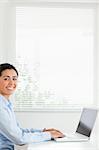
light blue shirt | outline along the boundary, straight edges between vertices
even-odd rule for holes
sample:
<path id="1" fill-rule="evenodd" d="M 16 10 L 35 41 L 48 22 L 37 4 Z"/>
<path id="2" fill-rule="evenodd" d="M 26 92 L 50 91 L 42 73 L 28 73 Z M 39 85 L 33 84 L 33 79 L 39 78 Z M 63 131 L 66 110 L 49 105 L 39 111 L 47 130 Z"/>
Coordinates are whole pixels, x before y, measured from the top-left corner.
<path id="1" fill-rule="evenodd" d="M 14 150 L 14 144 L 19 145 L 27 144 L 32 143 L 41 142 L 51 140 L 51 134 L 47 132 L 42 132 L 42 130 L 36 129 L 24 129 L 20 127 L 16 119 L 15 114 L 13 109 L 12 104 L 11 102 L 1 95 L 0 96 L 0 150 L 5 150 L 9 149 L 10 150 Z"/>

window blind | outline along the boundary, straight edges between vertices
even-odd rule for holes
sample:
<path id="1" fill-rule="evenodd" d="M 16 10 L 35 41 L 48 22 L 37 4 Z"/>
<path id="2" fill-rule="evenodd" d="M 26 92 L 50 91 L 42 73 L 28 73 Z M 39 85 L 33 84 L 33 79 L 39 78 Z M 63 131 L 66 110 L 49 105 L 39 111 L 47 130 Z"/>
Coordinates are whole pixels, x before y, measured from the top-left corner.
<path id="1" fill-rule="evenodd" d="M 81 106 L 94 105 L 94 58 L 94 52 L 95 48 L 94 43 L 95 30 L 94 32 L 95 24 L 95 11 L 94 7 L 71 7 L 73 6 L 65 7 L 42 7 L 33 6 L 29 7 L 16 7 L 16 65 L 19 71 L 19 83 L 18 88 L 15 95 L 15 109 L 21 111 L 44 110 L 65 110 L 69 108 L 73 108 Z"/>

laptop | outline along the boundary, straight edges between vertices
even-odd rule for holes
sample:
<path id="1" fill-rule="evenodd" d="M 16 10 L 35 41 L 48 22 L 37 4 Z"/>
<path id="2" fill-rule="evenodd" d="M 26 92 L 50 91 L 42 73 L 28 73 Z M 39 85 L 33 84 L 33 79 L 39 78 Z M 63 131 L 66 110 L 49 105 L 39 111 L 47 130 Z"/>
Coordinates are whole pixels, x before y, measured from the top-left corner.
<path id="1" fill-rule="evenodd" d="M 56 138 L 55 141 L 60 142 L 74 142 L 87 141 L 89 140 L 91 135 L 92 131 L 96 118 L 98 110 L 90 108 L 83 108 L 79 122 L 77 126 L 77 128 L 74 134 L 66 135 L 64 136 L 66 137 L 60 138 Z"/>

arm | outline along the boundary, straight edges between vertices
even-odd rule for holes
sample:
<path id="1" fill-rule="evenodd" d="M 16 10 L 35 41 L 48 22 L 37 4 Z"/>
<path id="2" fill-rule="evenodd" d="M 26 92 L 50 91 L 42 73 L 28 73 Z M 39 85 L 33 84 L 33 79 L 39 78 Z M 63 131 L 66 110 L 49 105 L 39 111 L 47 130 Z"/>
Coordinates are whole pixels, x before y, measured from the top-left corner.
<path id="1" fill-rule="evenodd" d="M 33 132 L 32 134 L 32 132 L 28 130 L 28 132 L 25 132 L 27 131 L 23 129 L 18 126 L 15 120 L 16 119 L 11 118 L 11 114 L 9 113 L 7 109 L 3 108 L 0 108 L 0 131 L 1 133 L 15 144 L 19 145 L 31 143 L 40 142 L 44 141 L 51 140 L 51 134 L 48 132 Z"/>
<path id="2" fill-rule="evenodd" d="M 43 129 L 32 128 L 28 129 L 30 128 L 22 128 L 18 122 L 17 121 L 17 126 L 24 132 L 28 133 L 31 132 L 31 133 L 38 132 L 43 132 L 44 131 L 44 127 Z"/>

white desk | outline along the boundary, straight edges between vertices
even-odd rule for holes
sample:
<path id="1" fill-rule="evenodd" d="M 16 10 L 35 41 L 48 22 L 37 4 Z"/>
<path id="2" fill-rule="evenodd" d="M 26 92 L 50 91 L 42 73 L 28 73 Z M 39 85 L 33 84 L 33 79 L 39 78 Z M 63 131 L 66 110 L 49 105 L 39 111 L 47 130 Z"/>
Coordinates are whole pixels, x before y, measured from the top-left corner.
<path id="1" fill-rule="evenodd" d="M 40 143 L 38 144 L 33 144 L 22 146 L 18 147 L 20 146 L 17 146 L 16 150 L 99 150 L 98 146 L 97 148 L 97 143 L 94 142 L 90 140 L 91 141 L 85 142 L 68 142 L 60 143 L 52 141 Z"/>

